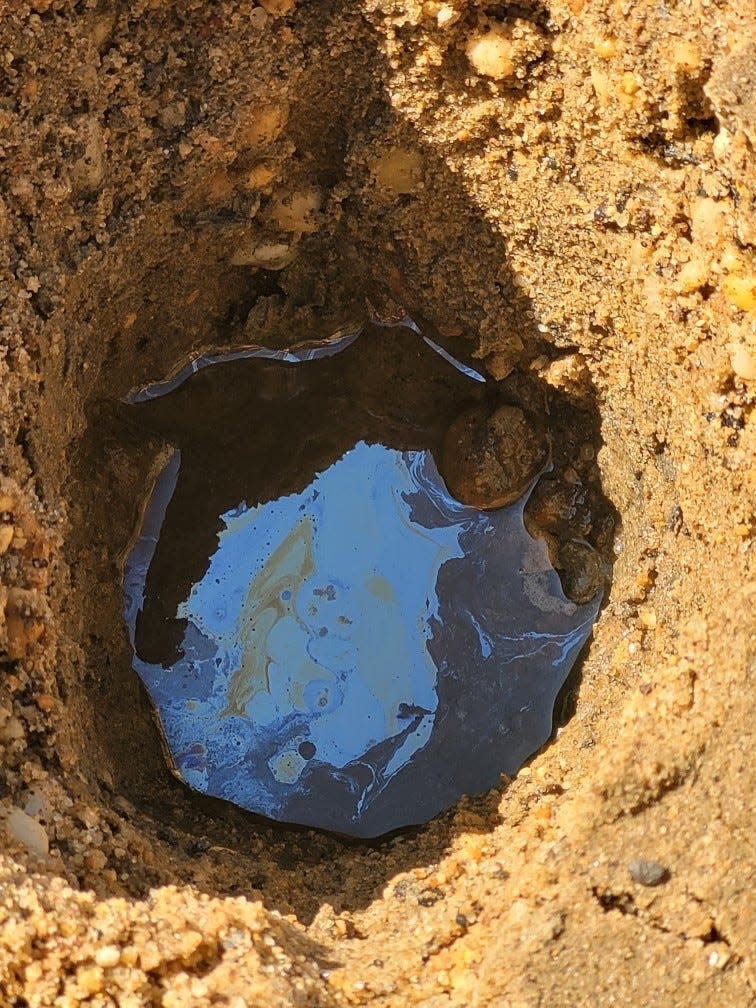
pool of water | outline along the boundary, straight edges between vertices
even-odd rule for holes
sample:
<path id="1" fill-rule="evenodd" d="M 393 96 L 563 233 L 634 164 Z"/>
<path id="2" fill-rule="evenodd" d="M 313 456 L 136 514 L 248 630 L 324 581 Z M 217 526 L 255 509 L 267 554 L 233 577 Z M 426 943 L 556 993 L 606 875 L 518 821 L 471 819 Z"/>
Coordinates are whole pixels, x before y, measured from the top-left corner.
<path id="1" fill-rule="evenodd" d="M 150 494 L 124 572 L 124 613 L 137 671 L 157 711 L 174 770 L 191 787 L 271 818 L 366 838 L 427 821 L 466 794 L 484 792 L 520 766 L 551 734 L 554 700 L 592 628 L 600 598 L 579 606 L 565 597 L 543 542 L 528 535 L 522 519 L 528 488 L 513 506 L 484 511 L 454 500 L 437 468 L 444 436 L 455 415 L 491 394 L 480 374 L 408 326 L 342 334 L 328 344 L 276 351 L 255 348 L 205 355 L 131 397 L 143 425 L 172 448 Z"/>

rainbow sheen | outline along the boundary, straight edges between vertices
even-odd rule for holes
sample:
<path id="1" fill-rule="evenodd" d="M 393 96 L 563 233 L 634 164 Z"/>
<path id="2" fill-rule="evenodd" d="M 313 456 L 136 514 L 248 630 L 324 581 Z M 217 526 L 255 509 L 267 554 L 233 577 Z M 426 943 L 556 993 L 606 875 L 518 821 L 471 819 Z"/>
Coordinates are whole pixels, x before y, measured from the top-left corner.
<path id="1" fill-rule="evenodd" d="M 542 541 L 531 538 L 523 523 L 524 498 L 511 507 L 483 512 L 457 502 L 448 492 L 429 449 L 403 449 L 359 437 L 301 489 L 249 504 L 242 499 L 216 516 L 217 531 L 199 577 L 170 613 L 178 643 L 157 656 L 142 644 L 141 622 L 149 621 L 152 594 L 147 587 L 156 549 L 172 520 L 170 507 L 185 464 L 181 450 L 174 450 L 157 479 L 124 570 L 124 616 L 134 654 L 133 664 L 156 708 L 176 773 L 192 788 L 270 818 L 367 838 L 429 820 L 466 794 L 482 793 L 499 782 L 501 773 L 512 774 L 550 737 L 555 698 L 592 628 L 600 598 L 580 606 L 566 599 Z"/>

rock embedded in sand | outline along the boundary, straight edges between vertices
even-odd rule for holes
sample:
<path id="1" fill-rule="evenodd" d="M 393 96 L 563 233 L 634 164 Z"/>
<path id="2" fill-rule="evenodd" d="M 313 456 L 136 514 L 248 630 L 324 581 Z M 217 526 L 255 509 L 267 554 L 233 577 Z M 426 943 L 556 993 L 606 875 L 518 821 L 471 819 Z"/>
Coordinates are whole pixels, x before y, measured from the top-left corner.
<path id="1" fill-rule="evenodd" d="M 410 195 L 422 181 L 422 157 L 419 152 L 411 149 L 398 147 L 386 151 L 374 159 L 371 165 L 371 170 L 379 187 L 390 190 L 396 195 Z"/>
<path id="2" fill-rule="evenodd" d="M 590 371 L 584 356 L 578 353 L 571 353 L 553 360 L 545 358 L 532 363 L 541 379 L 554 388 L 558 389 L 578 399 L 587 397 L 590 393 L 592 388 Z"/>
<path id="3" fill-rule="evenodd" d="M 0 525 L 0 555 L 4 554 L 8 549 L 14 536 L 15 527 L 11 524 L 7 524 L 3 525 Z"/>
<path id="4" fill-rule="evenodd" d="M 98 967 L 105 969 L 111 969 L 118 965 L 121 959 L 121 952 L 119 948 L 113 945 L 107 945 L 96 950 L 95 957 L 95 962 Z"/>
<path id="5" fill-rule="evenodd" d="M 296 234 L 311 233 L 317 230 L 317 216 L 322 207 L 323 201 L 322 193 L 314 186 L 299 189 L 289 193 L 278 196 L 268 212 L 268 217 L 279 228 L 283 231 Z"/>
<path id="6" fill-rule="evenodd" d="M 461 14 L 452 4 L 442 3 L 435 12 L 435 18 L 439 28 L 446 29 L 457 23 L 461 16 Z"/>
<path id="7" fill-rule="evenodd" d="M 484 509 L 501 508 L 518 499 L 542 470 L 548 456 L 548 443 L 545 433 L 530 421 L 519 407 L 506 405 L 491 412 L 491 407 L 485 404 L 471 408 L 456 419 L 449 428 L 445 438 L 440 468 L 448 487 L 457 499 L 472 506 Z"/>
<path id="8" fill-rule="evenodd" d="M 602 587 L 605 579 L 600 558 L 596 552 L 587 542 L 572 540 L 559 547 L 557 564 L 565 594 L 573 601 L 581 605 L 591 600 Z"/>
<path id="9" fill-rule="evenodd" d="M 80 144 L 83 148 L 81 155 L 73 161 L 69 169 L 71 182 L 74 192 L 79 196 L 88 196 L 98 191 L 102 184 L 105 175 L 107 146 L 103 129 L 95 117 L 87 117 L 82 119 L 78 127 Z"/>
<path id="10" fill-rule="evenodd" d="M 739 344 L 732 349 L 731 356 L 731 363 L 733 370 L 737 377 L 745 381 L 751 382 L 756 381 L 756 348 L 743 344 Z"/>
<path id="11" fill-rule="evenodd" d="M 289 112 L 288 108 L 282 103 L 257 106 L 242 120 L 236 135 L 236 142 L 242 150 L 264 147 L 270 144 L 279 137 L 287 123 Z"/>
<path id="12" fill-rule="evenodd" d="M 31 853 L 38 857 L 46 857 L 49 851 L 49 842 L 47 832 L 42 824 L 22 810 L 14 807 L 8 813 L 5 819 L 5 827 L 8 834 L 12 839 L 21 844 Z"/>
<path id="13" fill-rule="evenodd" d="M 481 76 L 497 81 L 524 77 L 530 61 L 538 58 L 545 51 L 545 42 L 542 35 L 526 20 L 516 19 L 506 25 L 491 21 L 484 25 L 470 36 L 464 46 L 464 52 L 473 70 Z"/>
<path id="14" fill-rule="evenodd" d="M 291 245 L 283 242 L 266 242 L 251 246 L 249 244 L 240 246 L 230 258 L 231 265 L 238 266 L 249 266 L 272 271 L 280 271 L 291 263 L 294 253 Z"/>
<path id="15" fill-rule="evenodd" d="M 27 656 L 43 635 L 45 627 L 46 605 L 45 600 L 33 589 L 10 588 L 7 592 L 4 608 L 5 629 L 7 637 L 7 654 L 13 661 Z"/>
<path id="16" fill-rule="evenodd" d="M 653 860 L 641 859 L 633 859 L 628 864 L 628 870 L 634 882 L 647 887 L 654 887 L 663 883 L 669 878 L 669 871 L 667 867 Z"/>
<path id="17" fill-rule="evenodd" d="M 6 744 L 11 744 L 19 741 L 25 738 L 25 732 L 23 724 L 17 717 L 13 717 L 10 711 L 0 707 L 0 743 Z"/>
<path id="18" fill-rule="evenodd" d="M 465 53 L 471 65 L 476 72 L 484 76 L 498 80 L 513 76 L 515 69 L 511 40 L 508 34 L 502 29 L 492 29 L 487 32 L 473 35 L 468 41 L 465 47 Z"/>
<path id="19" fill-rule="evenodd" d="M 727 276 L 723 282 L 722 287 L 723 293 L 734 306 L 746 312 L 756 311 L 756 271 L 738 275 L 734 273 Z"/>
<path id="20" fill-rule="evenodd" d="M 617 41 L 615 37 L 611 36 L 600 36 L 594 40 L 593 47 L 595 52 L 601 59 L 609 60 L 617 53 Z"/>
<path id="21" fill-rule="evenodd" d="M 691 260 L 682 266 L 678 274 L 677 281 L 677 288 L 682 293 L 691 293 L 703 287 L 707 282 L 710 271 L 707 263 L 700 259 L 696 258 Z"/>
<path id="22" fill-rule="evenodd" d="M 273 182 L 276 177 L 276 169 L 269 164 L 262 162 L 249 169 L 244 182 L 244 188 L 251 190 L 256 190 L 269 191 Z"/>

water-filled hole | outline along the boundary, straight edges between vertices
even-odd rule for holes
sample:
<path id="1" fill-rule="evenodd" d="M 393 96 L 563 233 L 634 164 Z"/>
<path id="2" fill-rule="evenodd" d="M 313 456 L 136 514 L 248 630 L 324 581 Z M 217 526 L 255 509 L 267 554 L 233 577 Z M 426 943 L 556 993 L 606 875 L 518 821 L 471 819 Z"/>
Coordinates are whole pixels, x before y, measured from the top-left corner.
<path id="1" fill-rule="evenodd" d="M 427 821 L 465 795 L 485 792 L 505 773 L 513 774 L 551 733 L 554 700 L 591 628 L 601 598 L 597 583 L 578 604 L 565 596 L 542 541 L 528 535 L 522 513 L 538 476 L 550 467 L 544 418 L 525 412 L 471 364 L 461 362 L 407 318 L 392 326 L 369 324 L 284 350 L 250 346 L 198 355 L 161 381 L 130 393 L 131 421 L 173 448 L 152 490 L 124 572 L 125 616 L 136 669 L 156 707 L 173 771 L 194 789 L 275 819 L 368 838 Z"/>
<path id="2" fill-rule="evenodd" d="M 164 437 L 134 431 L 133 408 L 116 406 L 132 387 L 164 377 L 190 352 L 206 346 L 237 346 L 256 339 L 280 350 L 296 332 L 318 341 L 364 313 L 366 296 L 384 320 L 393 316 L 380 297 L 389 291 L 407 305 L 431 339 L 477 369 L 484 366 L 471 359 L 472 339 L 448 337 L 449 329 L 465 330 L 484 289 L 501 293 L 503 251 L 475 210 L 446 219 L 444 198 L 438 200 L 443 222 L 409 221 L 421 260 L 438 255 L 432 230 L 449 224 L 443 263 L 435 258 L 434 286 L 438 286 L 439 266 L 446 281 L 440 302 L 407 286 L 418 268 L 400 251 L 385 253 L 386 240 L 334 253 L 327 240 L 308 243 L 284 273 L 229 271 L 228 248 L 213 231 L 188 234 L 155 217 L 124 247 L 117 277 L 111 270 L 82 277 L 71 291 L 62 323 L 78 335 L 66 348 L 66 372 L 60 385 L 48 374 L 44 426 L 51 440 L 77 439 L 67 486 L 71 524 L 66 553 L 72 572 L 68 632 L 76 643 L 70 660 L 70 736 L 78 767 L 90 791 L 129 816 L 142 836 L 168 842 L 178 861 L 129 865 L 129 884 L 136 892 L 160 881 L 195 877 L 194 852 L 198 836 L 211 852 L 201 866 L 202 885 L 224 891 L 261 889 L 270 905 L 292 908 L 305 920 L 324 902 L 364 903 L 386 874 L 439 856 L 461 816 L 467 823 L 472 809 L 482 830 L 495 824 L 501 789 L 479 798 L 465 798 L 423 830 L 381 845 L 379 863 L 366 847 L 363 855 L 334 837 L 270 825 L 269 821 L 188 789 L 170 774 L 148 697 L 132 670 L 128 640 L 121 618 L 121 552 L 138 524 L 138 511 L 171 452 Z M 600 446 L 600 425 L 589 383 L 575 393 L 519 371 L 494 386 L 502 402 L 544 419 L 550 435 L 553 468 L 534 491 L 525 513 L 526 526 L 545 534 L 552 560 L 561 565 L 560 547 L 576 535 L 606 545 L 605 506 L 596 469 L 581 453 L 586 444 Z M 513 286 L 505 286 L 507 324 L 516 326 L 532 355 L 548 350 L 535 332 L 525 301 Z M 384 223 L 365 214 L 354 221 L 369 240 Z M 449 206 L 461 205 L 454 179 L 438 176 L 438 186 L 451 186 Z M 65 389 L 76 380 L 75 406 L 83 401 L 87 415 L 79 419 Z M 290 868 L 308 865 L 306 886 L 298 874 L 287 883 Z M 343 892 L 344 879 L 352 879 L 349 897 Z"/>

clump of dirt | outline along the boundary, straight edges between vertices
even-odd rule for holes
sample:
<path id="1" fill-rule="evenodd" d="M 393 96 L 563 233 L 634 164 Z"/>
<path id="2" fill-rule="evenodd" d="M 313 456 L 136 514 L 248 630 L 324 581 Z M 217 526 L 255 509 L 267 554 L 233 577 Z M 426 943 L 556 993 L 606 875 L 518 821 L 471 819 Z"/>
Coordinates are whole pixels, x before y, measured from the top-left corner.
<path id="1" fill-rule="evenodd" d="M 3 903 L 0 912 L 0 991 L 9 1005 L 390 1004 L 748 1004 L 755 994 L 751 819 L 753 718 L 756 338 L 755 22 L 736 4 L 518 3 L 285 3 L 21 0 L 0 25 L 5 83 L 0 108 L 0 711 Z M 317 337 L 367 310 L 382 312 L 392 298 L 453 351 L 505 385 L 548 413 L 555 467 L 530 512 L 568 568 L 571 529 L 615 557 L 611 589 L 580 675 L 562 697 L 556 739 L 517 776 L 483 798 L 469 799 L 424 828 L 367 846 L 270 824 L 187 792 L 166 770 L 149 706 L 133 677 L 120 614 L 119 552 L 128 542 L 159 446 L 127 442 L 116 402 L 131 389 L 161 377 L 185 354 L 261 334 L 278 346 L 300 328 Z M 654 886 L 636 864 L 656 864 Z"/>

